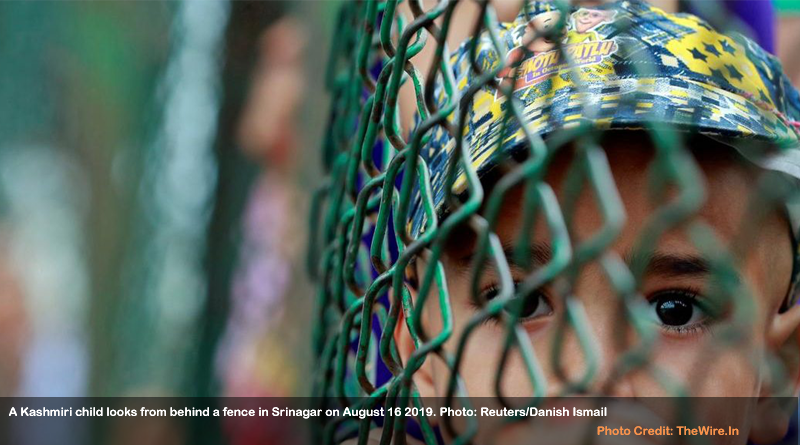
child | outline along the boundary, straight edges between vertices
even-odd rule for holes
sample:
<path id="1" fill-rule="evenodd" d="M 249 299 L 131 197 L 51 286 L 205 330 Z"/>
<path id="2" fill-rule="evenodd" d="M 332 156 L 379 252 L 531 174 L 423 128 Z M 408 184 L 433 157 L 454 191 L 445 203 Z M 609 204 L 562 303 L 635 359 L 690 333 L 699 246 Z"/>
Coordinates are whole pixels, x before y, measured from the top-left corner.
<path id="1" fill-rule="evenodd" d="M 441 313 L 452 317 L 453 328 L 443 348 L 449 357 L 457 356 L 461 336 L 468 336 L 459 364 L 459 383 L 469 397 L 528 397 L 543 389 L 548 396 L 587 394 L 638 398 L 643 408 L 628 419 L 599 419 L 630 427 L 646 424 L 642 412 L 666 419 L 670 413 L 645 398 L 673 395 L 669 388 L 682 388 L 687 396 L 742 397 L 739 404 L 702 412 L 704 422 L 738 428 L 738 434 L 709 438 L 716 443 L 776 442 L 785 435 L 792 411 L 778 410 L 771 396 L 800 393 L 800 307 L 795 306 L 800 219 L 795 202 L 769 206 L 766 195 L 754 195 L 769 170 L 787 190 L 796 192 L 800 169 L 800 99 L 774 59 L 749 40 L 719 34 L 695 16 L 667 14 L 640 1 L 628 0 L 601 6 L 599 17 L 614 17 L 591 27 L 597 38 L 569 50 L 573 63 L 520 69 L 513 94 L 523 121 L 511 119 L 506 133 L 501 134 L 508 99 L 488 83 L 469 101 L 464 145 L 483 186 L 483 213 L 508 266 L 509 276 L 488 256 L 477 279 L 477 295 L 471 291 L 480 232 L 466 222 L 448 237 L 441 259 L 446 282 L 433 285 L 423 306 L 420 330 L 430 338 L 446 329 Z M 422 153 L 431 171 L 432 200 L 441 218 L 457 210 L 445 204 L 445 173 L 457 141 L 439 127 Z M 424 401 L 447 395 L 453 371 L 439 356 L 430 353 L 412 380 Z M 507 52 L 521 44 L 512 31 L 555 10 L 551 3 L 531 3 L 531 15 L 504 26 L 499 34 Z M 542 161 L 543 181 L 526 192 L 526 179 L 508 188 L 503 174 L 519 170 L 518 162 Z M 477 77 L 470 64 L 468 44 L 453 55 L 454 78 L 463 94 Z M 432 263 L 428 251 L 409 269 L 409 284 L 415 304 L 421 301 L 419 285 Z M 688 150 L 670 154 L 646 131 L 664 123 L 679 131 L 666 147 L 682 142 Z M 406 323 L 400 321 L 394 335 L 400 358 L 407 365 L 416 348 Z M 624 355 L 645 342 L 649 333 L 655 336 L 647 355 L 649 363 L 628 368 L 619 366 Z M 486 36 L 480 36 L 478 62 L 487 72 L 497 68 L 501 59 Z M 518 344 L 504 361 L 505 321 L 516 309 Z M 605 228 L 614 240 L 595 257 L 580 248 Z M 534 193 L 541 217 L 524 234 L 527 193 Z M 418 238 L 430 225 L 418 201 L 409 232 Z M 569 188 L 579 168 L 588 169 L 599 187 Z M 541 135 L 548 143 L 547 157 L 537 158 L 526 134 Z M 454 186 L 457 196 L 475 195 L 462 170 Z M 497 298 L 511 298 L 503 312 L 484 317 L 487 306 Z M 676 202 L 689 213 L 665 225 L 652 225 L 675 214 Z M 495 190 L 504 189 L 500 210 L 487 208 Z M 623 300 L 627 279 L 636 279 L 634 300 Z M 705 193 L 695 193 L 677 178 L 703 183 Z M 513 253 L 523 234 L 528 237 L 522 259 Z M 528 344 L 538 364 L 532 367 L 521 352 Z M 445 283 L 450 300 L 447 306 L 440 305 L 439 289 Z M 595 130 L 585 138 L 565 138 L 564 134 L 585 132 L 588 126 Z M 671 178 L 653 182 L 657 163 L 659 172 L 670 171 Z M 743 335 L 725 346 L 724 339 L 732 329 Z M 489 437 L 498 443 L 513 443 L 503 432 Z M 542 377 L 539 388 L 531 382 L 538 369 Z M 599 438 L 597 443 L 620 443 L 618 438 Z M 676 437 L 641 439 L 651 444 Z M 588 335 L 579 335 L 574 324 L 582 324 Z M 567 39 L 572 42 L 578 29 L 568 29 Z M 469 331 L 468 324 L 478 318 L 482 324 Z M 562 436 L 542 443 L 568 443 Z M 537 430 L 525 440 L 545 437 Z M 716 277 L 727 270 L 727 284 Z M 550 75 L 531 76 L 532 69 Z M 554 274 L 539 281 L 544 270 Z M 633 319 L 651 322 L 634 326 Z M 576 322 L 566 325 L 567 314 Z"/>

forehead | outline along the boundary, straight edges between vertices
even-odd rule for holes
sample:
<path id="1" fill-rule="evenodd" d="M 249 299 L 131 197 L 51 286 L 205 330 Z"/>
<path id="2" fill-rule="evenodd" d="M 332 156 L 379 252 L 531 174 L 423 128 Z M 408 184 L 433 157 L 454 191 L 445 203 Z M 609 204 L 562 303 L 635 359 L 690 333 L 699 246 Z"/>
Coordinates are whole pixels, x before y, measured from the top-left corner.
<path id="1" fill-rule="evenodd" d="M 626 212 L 626 223 L 622 238 L 631 238 L 629 244 L 657 210 L 676 198 L 679 190 L 674 180 L 654 181 L 663 165 L 656 161 L 658 152 L 645 132 L 634 131 L 610 131 L 598 141 L 608 161 L 608 167 L 613 177 L 614 189 L 598 192 L 603 193 L 617 192 Z M 710 225 L 724 239 L 730 239 L 736 234 L 746 216 L 752 189 L 757 182 L 760 170 L 743 159 L 734 149 L 704 137 L 692 137 L 685 142 L 699 170 L 706 199 L 697 215 Z M 585 182 L 577 195 L 572 224 L 573 234 L 580 238 L 599 229 L 603 222 L 597 194 Z M 547 168 L 545 180 L 553 189 L 563 210 L 567 195 L 575 192 L 569 182 L 570 170 L 576 166 L 575 146 L 567 146 L 555 153 Z M 496 229 L 501 238 L 516 236 L 525 210 L 524 188 L 520 186 L 510 190 L 505 196 Z M 458 243 L 448 243 L 455 249 L 467 249 L 462 236 L 457 236 Z M 492 191 L 496 177 L 484 183 L 488 197 Z M 537 232 L 545 232 L 544 224 L 536 224 Z M 656 197 L 663 191 L 661 201 Z"/>

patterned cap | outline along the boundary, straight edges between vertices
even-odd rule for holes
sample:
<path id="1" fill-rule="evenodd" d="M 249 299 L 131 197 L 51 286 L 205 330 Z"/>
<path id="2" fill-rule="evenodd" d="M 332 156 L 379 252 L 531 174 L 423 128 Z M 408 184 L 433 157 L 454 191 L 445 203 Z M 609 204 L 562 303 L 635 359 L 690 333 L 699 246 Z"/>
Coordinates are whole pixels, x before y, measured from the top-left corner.
<path id="1" fill-rule="evenodd" d="M 687 14 L 669 14 L 638 0 L 624 0 L 593 8 L 572 8 L 566 18 L 553 2 L 535 1 L 511 23 L 502 24 L 497 32 L 499 51 L 488 32 L 477 37 L 477 63 L 484 73 L 497 69 L 504 59 L 506 68 L 498 72 L 498 84 L 512 86 L 527 130 L 545 137 L 555 132 L 588 123 L 600 129 L 645 129 L 651 123 L 670 123 L 677 129 L 705 134 L 732 145 L 751 148 L 741 152 L 758 164 L 800 178 L 800 97 L 783 72 L 779 62 L 754 42 L 739 34 L 722 35 L 700 18 Z M 500 159 L 525 150 L 525 134 L 516 119 L 509 119 L 503 140 L 499 141 L 508 100 L 494 88 L 486 84 L 474 95 L 468 115 L 464 144 L 479 175 L 488 171 Z M 437 127 L 421 154 L 430 168 L 432 200 L 438 212 L 442 206 L 447 165 L 456 141 L 441 127 Z M 464 93 L 477 76 L 470 63 L 471 45 L 465 42 L 450 58 L 458 91 Z M 415 238 L 424 229 L 426 217 L 418 198 L 408 226 Z M 543 38 L 540 33 L 564 21 L 565 26 L 558 37 Z M 453 190 L 458 194 L 466 189 L 466 177 L 460 171 Z M 793 226 L 800 236 L 800 211 L 794 209 Z M 515 79 L 509 67 L 519 61 Z M 434 96 L 444 98 L 443 88 L 437 88 Z"/>

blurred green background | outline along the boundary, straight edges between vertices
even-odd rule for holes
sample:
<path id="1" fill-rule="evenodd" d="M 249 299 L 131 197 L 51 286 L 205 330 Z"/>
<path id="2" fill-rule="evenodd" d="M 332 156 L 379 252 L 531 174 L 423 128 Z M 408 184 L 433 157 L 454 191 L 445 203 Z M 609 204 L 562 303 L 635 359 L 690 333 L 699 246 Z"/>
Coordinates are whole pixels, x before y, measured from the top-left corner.
<path id="1" fill-rule="evenodd" d="M 4 1 L 0 3 L 0 310 L 0 395 L 33 396 L 204 395 L 283 395 L 307 393 L 300 384 L 309 374 L 309 299 L 302 268 L 295 265 L 303 245 L 303 215 L 304 198 L 316 184 L 315 164 L 300 166 L 279 153 L 290 151 L 298 158 L 317 148 L 324 122 L 323 71 L 336 2 L 196 1 L 131 2 Z M 303 17 L 302 23 L 290 25 L 288 35 L 305 41 L 303 60 L 290 67 L 304 77 L 301 100 L 295 107 L 303 127 L 292 140 L 243 143 L 241 122 L 266 52 L 278 53 L 287 42 L 265 43 L 264 31 L 287 16 Z M 273 80 L 268 90 L 280 90 L 281 79 Z M 273 98 L 267 93 L 260 106 L 268 107 Z M 286 219 L 273 220 L 284 209 Z M 277 156 L 270 145 L 280 145 Z"/>

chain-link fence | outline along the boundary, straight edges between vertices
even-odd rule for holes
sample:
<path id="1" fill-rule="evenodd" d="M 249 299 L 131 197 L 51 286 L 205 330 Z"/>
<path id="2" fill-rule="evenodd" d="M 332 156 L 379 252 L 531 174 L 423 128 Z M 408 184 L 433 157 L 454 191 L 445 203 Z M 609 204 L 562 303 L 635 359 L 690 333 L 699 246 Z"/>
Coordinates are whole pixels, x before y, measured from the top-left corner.
<path id="1" fill-rule="evenodd" d="M 313 394 L 328 406 L 387 409 L 387 417 L 330 417 L 319 429 L 320 444 L 380 437 L 380 443 L 404 443 L 408 434 L 426 442 L 472 443 L 480 438 L 480 416 L 455 417 L 429 409 L 436 398 L 442 406 L 470 407 L 476 398 L 501 407 L 541 407 L 547 398 L 579 395 L 752 397 L 796 395 L 796 344 L 792 340 L 795 291 L 798 186 L 789 176 L 798 172 L 798 97 L 776 61 L 749 40 L 734 33 L 717 33 L 709 23 L 690 15 L 671 15 L 634 0 L 593 5 L 535 2 L 521 4 L 513 21 L 500 22 L 497 5 L 489 1 L 389 2 L 346 2 L 341 8 L 327 79 L 333 103 L 321 159 L 329 176 L 312 203 L 309 272 L 318 285 L 313 342 L 318 365 Z M 697 2 L 696 7 L 718 27 L 734 22 L 719 2 Z M 447 38 L 467 29 L 469 37 L 460 44 Z M 688 412 L 688 401 L 673 400 L 680 412 Z M 410 416 L 391 414 L 411 406 Z"/>

